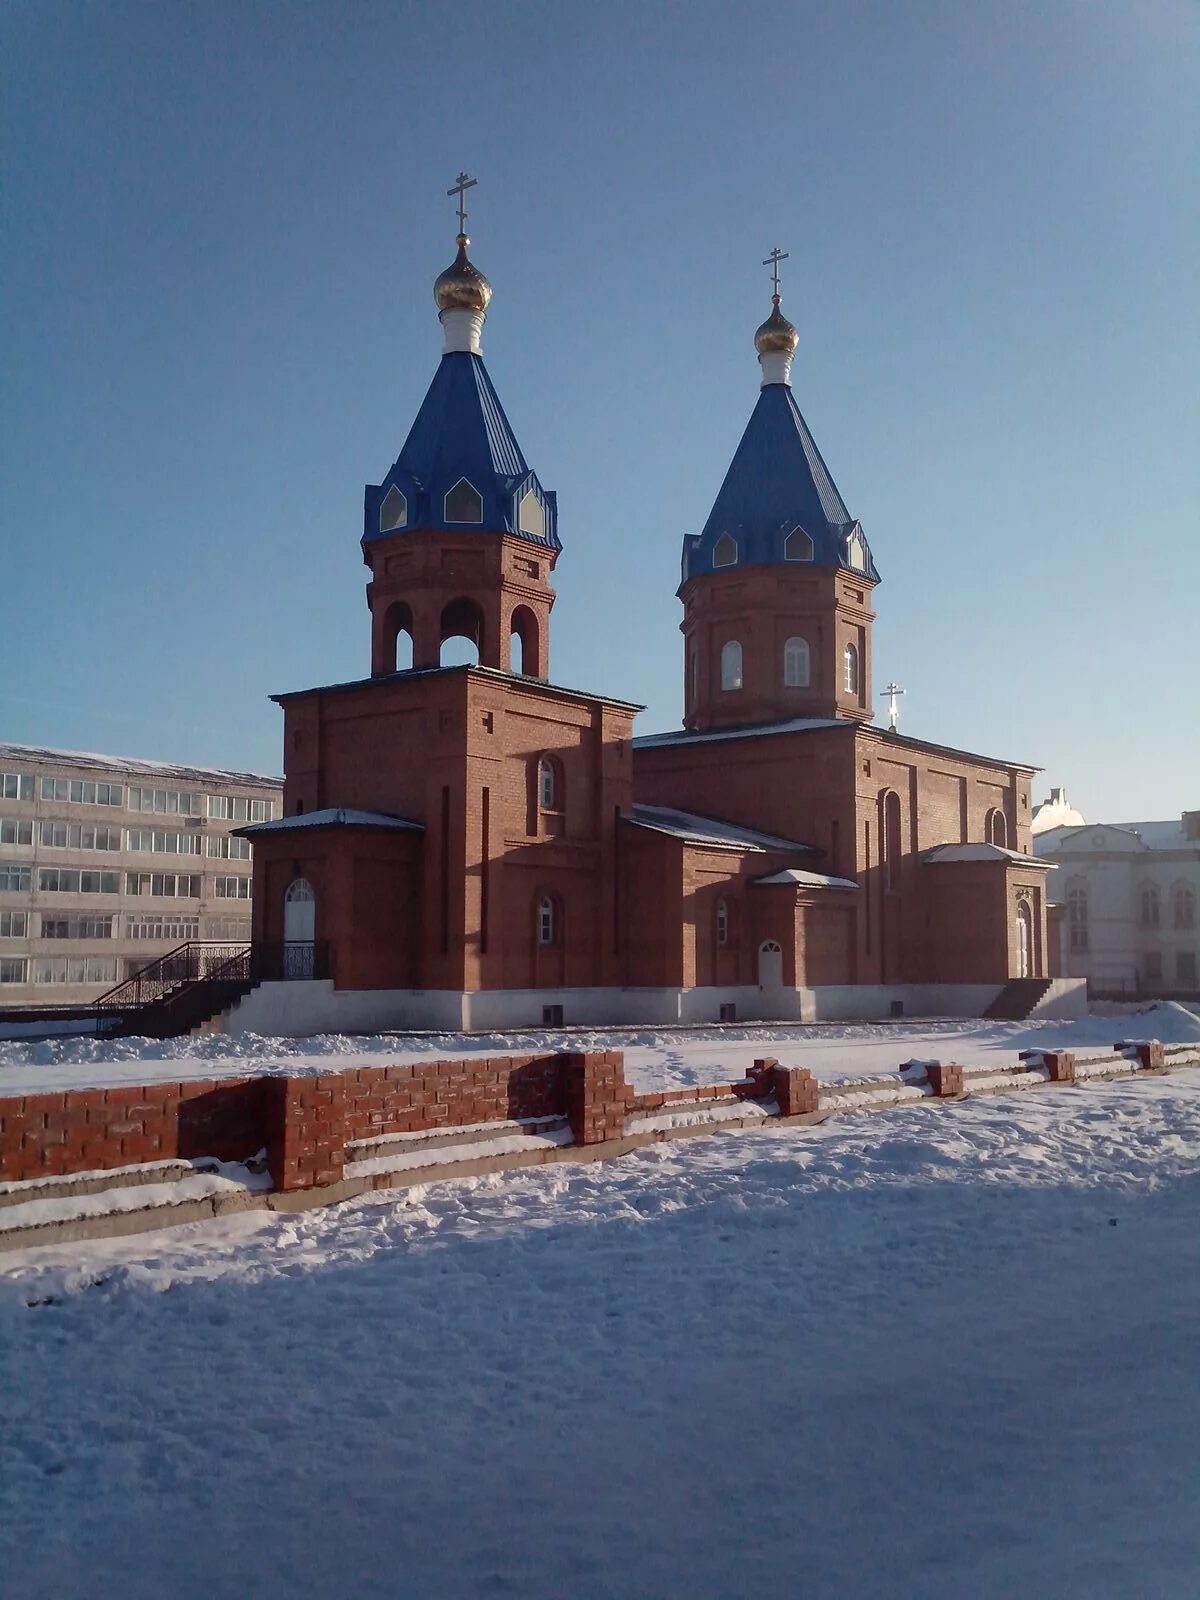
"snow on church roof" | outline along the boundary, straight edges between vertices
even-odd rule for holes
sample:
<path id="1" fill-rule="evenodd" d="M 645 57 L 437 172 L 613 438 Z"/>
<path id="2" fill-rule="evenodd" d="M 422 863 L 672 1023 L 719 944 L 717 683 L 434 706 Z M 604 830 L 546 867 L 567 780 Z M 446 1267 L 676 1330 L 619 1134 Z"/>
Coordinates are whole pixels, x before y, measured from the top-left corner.
<path id="1" fill-rule="evenodd" d="M 627 819 L 637 826 L 676 837 L 689 843 L 763 851 L 789 851 L 810 854 L 818 852 L 816 846 L 746 828 L 739 825 L 664 806 L 641 804 L 634 804 Z"/>
<path id="2" fill-rule="evenodd" d="M 923 860 L 932 863 L 1010 861 L 1025 866 L 1053 866 L 1057 864 L 991 843 L 942 844 L 923 852 Z"/>
<path id="3" fill-rule="evenodd" d="M 797 887 L 827 888 L 857 890 L 860 886 L 856 880 L 799 869 L 791 868 L 753 880 L 756 884 L 766 886 L 778 886 L 793 885 Z"/>
<path id="4" fill-rule="evenodd" d="M 326 808 L 247 826 L 233 831 L 240 836 L 253 838 L 265 834 L 273 834 L 329 826 L 358 827 L 423 831 L 424 825 L 418 822 L 378 812 L 348 808 Z"/>
<path id="5" fill-rule="evenodd" d="M 632 740 L 634 750 L 680 745 L 686 745 L 837 728 L 852 729 L 860 725 L 848 719 L 820 718 L 793 718 L 786 721 L 724 728 L 699 732 L 683 729 L 660 734 L 639 736 Z"/>

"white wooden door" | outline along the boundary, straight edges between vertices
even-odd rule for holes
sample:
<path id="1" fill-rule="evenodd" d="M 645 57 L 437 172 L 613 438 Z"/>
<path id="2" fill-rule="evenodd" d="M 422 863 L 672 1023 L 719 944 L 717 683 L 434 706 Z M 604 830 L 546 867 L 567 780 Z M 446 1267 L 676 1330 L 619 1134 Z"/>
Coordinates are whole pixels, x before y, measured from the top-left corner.
<path id="1" fill-rule="evenodd" d="M 758 953 L 758 980 L 760 988 L 780 988 L 783 984 L 783 953 L 780 944 L 775 941 L 766 941 L 760 945 Z"/>

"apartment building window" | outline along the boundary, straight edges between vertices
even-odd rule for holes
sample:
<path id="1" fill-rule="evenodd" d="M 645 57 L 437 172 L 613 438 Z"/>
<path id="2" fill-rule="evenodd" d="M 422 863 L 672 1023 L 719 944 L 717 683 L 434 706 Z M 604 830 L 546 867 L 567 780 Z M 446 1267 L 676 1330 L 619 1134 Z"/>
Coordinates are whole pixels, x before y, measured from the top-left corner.
<path id="1" fill-rule="evenodd" d="M 25 912 L 0 912 L 0 938 L 23 938 L 28 936 L 29 922 L 29 914 Z"/>
<path id="2" fill-rule="evenodd" d="M 120 892 L 120 874 L 114 870 L 110 872 L 67 868 L 43 868 L 39 870 L 38 890 L 50 892 L 89 893 L 115 894 Z"/>
<path id="3" fill-rule="evenodd" d="M 34 780 L 31 775 L 12 773 L 1 773 L 0 778 L 0 798 L 33 801 L 35 797 Z"/>
<path id="4" fill-rule="evenodd" d="M 41 823 L 39 832 L 40 842 L 43 847 L 59 849 L 76 849 L 118 852 L 121 847 L 121 832 L 119 828 L 50 821 Z"/>
<path id="5" fill-rule="evenodd" d="M 129 810 L 184 815 L 201 816 L 203 796 L 192 791 L 178 791 L 135 786 L 129 788 Z"/>
<path id="6" fill-rule="evenodd" d="M 116 920 L 113 915 L 95 916 L 51 916 L 43 913 L 40 926 L 41 937 L 48 939 L 107 939 L 112 937 Z"/>
<path id="7" fill-rule="evenodd" d="M 209 795 L 208 800 L 208 816 L 214 819 L 257 822 L 271 820 L 273 815 L 273 802 L 269 800 L 248 799 L 244 797 Z"/>
<path id="8" fill-rule="evenodd" d="M 252 854 L 252 847 L 249 840 L 226 835 L 209 835 L 206 842 L 206 853 L 209 858 L 249 860 Z"/>
<path id="9" fill-rule="evenodd" d="M 23 984 L 28 982 L 28 958 L 22 957 L 16 958 L 0 957 L 0 983 Z"/>
<path id="10" fill-rule="evenodd" d="M 42 800 L 94 805 L 119 806 L 124 802 L 124 785 L 86 780 L 73 780 L 43 777 L 41 781 L 40 792 Z"/>
<path id="11" fill-rule="evenodd" d="M 252 881 L 249 877 L 226 876 L 219 876 L 214 880 L 216 897 L 250 900 L 252 891 L 251 887 Z"/>
<path id="12" fill-rule="evenodd" d="M 131 896 L 148 896 L 183 898 L 200 898 L 201 875 L 166 873 L 132 873 L 126 873 L 126 893 Z"/>
<path id="13" fill-rule="evenodd" d="M 29 892 L 31 885 L 31 868 L 27 866 L 6 866 L 0 863 L 0 891 L 19 892 Z"/>
<path id="14" fill-rule="evenodd" d="M 1186 990 L 1194 990 L 1197 986 L 1197 960 L 1196 951 L 1176 951 L 1176 980 L 1179 987 Z"/>
<path id="15" fill-rule="evenodd" d="M 127 834 L 127 847 L 130 851 L 159 853 L 200 855 L 201 851 L 200 835 L 144 829 L 128 829 Z"/>
<path id="16" fill-rule="evenodd" d="M 33 823 L 29 821 L 18 821 L 14 819 L 2 819 L 0 823 L 0 845 L 17 846 L 31 846 L 33 841 L 32 834 Z"/>
<path id="17" fill-rule="evenodd" d="M 199 938 L 199 919 L 144 916 L 145 917 L 130 917 L 126 918 L 126 933 L 133 940 L 184 942 Z"/>
<path id="18" fill-rule="evenodd" d="M 250 941 L 252 925 L 249 918 L 236 916 L 222 916 L 205 919 L 205 938 L 238 941 Z"/>
<path id="19" fill-rule="evenodd" d="M 117 961 L 115 957 L 63 957 L 36 957 L 32 963 L 32 982 L 36 984 L 60 984 L 115 983 L 117 978 Z"/>

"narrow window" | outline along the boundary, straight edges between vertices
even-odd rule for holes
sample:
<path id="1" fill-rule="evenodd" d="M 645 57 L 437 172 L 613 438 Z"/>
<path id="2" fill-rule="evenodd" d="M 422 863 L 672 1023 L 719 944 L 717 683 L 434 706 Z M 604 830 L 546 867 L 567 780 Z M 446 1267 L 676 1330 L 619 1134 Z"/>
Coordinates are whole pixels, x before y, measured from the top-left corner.
<path id="1" fill-rule="evenodd" d="M 814 547 L 812 537 L 801 527 L 797 527 L 785 538 L 784 551 L 785 560 L 811 562 L 814 558 Z"/>
<path id="2" fill-rule="evenodd" d="M 1195 927 L 1196 915 L 1196 905 L 1195 894 L 1189 887 L 1180 886 L 1175 889 L 1173 897 L 1173 914 L 1174 926 L 1178 929 L 1189 929 Z"/>
<path id="3" fill-rule="evenodd" d="M 539 803 L 543 809 L 554 810 L 556 805 L 556 777 L 554 765 L 549 759 L 543 759 L 539 765 L 538 781 L 539 785 Z"/>
<path id="4" fill-rule="evenodd" d="M 738 558 L 738 547 L 736 541 L 727 533 L 722 533 L 713 548 L 713 568 L 721 568 L 736 565 Z"/>
<path id="5" fill-rule="evenodd" d="M 810 683 L 810 652 L 806 639 L 797 636 L 787 640 L 784 649 L 784 686 L 789 687 L 808 687 Z"/>
<path id="6" fill-rule="evenodd" d="M 866 545 L 856 525 L 848 540 L 847 547 L 847 558 L 848 564 L 854 571 L 865 571 L 867 562 Z"/>
<path id="7" fill-rule="evenodd" d="M 548 895 L 542 895 L 538 903 L 538 920 L 537 924 L 538 942 L 541 946 L 552 946 L 555 941 L 555 906 L 553 898 Z"/>
<path id="8" fill-rule="evenodd" d="M 1002 848 L 1007 848 L 1007 828 L 1006 819 L 1002 810 L 994 807 L 988 814 L 986 829 L 986 841 Z"/>
<path id="9" fill-rule="evenodd" d="M 1140 917 L 1141 926 L 1147 928 L 1157 928 L 1160 924 L 1160 901 L 1157 889 L 1151 886 L 1143 888 L 1141 894 Z"/>
<path id="10" fill-rule="evenodd" d="M 407 522 L 407 507 L 406 496 L 393 484 L 388 490 L 380 506 L 379 521 L 379 532 L 386 532 L 404 527 Z"/>
<path id="11" fill-rule="evenodd" d="M 446 521 L 462 523 L 481 523 L 483 519 L 483 509 L 482 498 L 476 489 L 466 479 L 462 477 L 445 496 L 444 511 Z"/>
<path id="12" fill-rule="evenodd" d="M 723 645 L 721 653 L 721 687 L 723 691 L 731 691 L 740 690 L 743 685 L 742 647 L 739 641 L 728 641 Z"/>
<path id="13" fill-rule="evenodd" d="M 1087 951 L 1089 947 L 1089 933 L 1088 918 L 1089 910 L 1087 889 L 1085 885 L 1077 884 L 1070 887 L 1067 895 L 1069 948 L 1073 951 Z"/>
<path id="14" fill-rule="evenodd" d="M 716 938 L 718 947 L 727 947 L 729 943 L 729 909 L 727 900 L 723 896 L 717 900 L 716 913 Z"/>
<path id="15" fill-rule="evenodd" d="M 885 885 L 888 890 L 896 890 L 899 886 L 900 859 L 902 852 L 902 822 L 900 797 L 896 791 L 887 791 L 883 798 L 880 835 L 883 851 Z"/>
<path id="16" fill-rule="evenodd" d="M 859 661 L 858 652 L 853 643 L 846 643 L 843 654 L 843 681 L 844 691 L 848 694 L 858 695 L 859 690 Z"/>

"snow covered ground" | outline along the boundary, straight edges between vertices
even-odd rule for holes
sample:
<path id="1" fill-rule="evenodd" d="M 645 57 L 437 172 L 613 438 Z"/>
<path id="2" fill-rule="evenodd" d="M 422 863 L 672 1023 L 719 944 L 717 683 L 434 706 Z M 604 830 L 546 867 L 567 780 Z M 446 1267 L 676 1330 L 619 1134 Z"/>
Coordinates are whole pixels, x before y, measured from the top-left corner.
<path id="1" fill-rule="evenodd" d="M 787 1064 L 809 1066 L 826 1082 L 884 1074 L 910 1059 L 957 1059 L 966 1064 L 1015 1063 L 1022 1048 L 1106 1048 L 1126 1037 L 1182 1042 L 1200 1041 L 1200 1014 L 1171 1002 L 1129 1014 L 1093 1015 L 1073 1021 L 987 1023 L 976 1020 L 810 1025 L 730 1025 L 674 1029 L 539 1030 L 491 1035 L 452 1033 L 394 1034 L 293 1039 L 215 1035 L 166 1040 L 62 1037 L 40 1041 L 0 1040 L 0 1095 L 258 1072 L 324 1071 L 421 1059 L 568 1049 L 624 1049 L 627 1078 L 644 1092 L 737 1079 L 756 1056 L 774 1055 Z"/>
<path id="2" fill-rule="evenodd" d="M 523 1600 L 804 1595 L 822 1600 L 1000 1600 L 1031 1593 L 1057 1600 L 1175 1600 L 1194 1594 L 1200 1565 L 1200 1388 L 1195 1379 L 1200 1316 L 1200 1071 L 1136 1080 L 664 1144 L 597 1166 L 557 1166 L 370 1197 L 293 1217 L 259 1214 L 140 1238 L 67 1245 L 0 1259 L 0 1590 L 21 1600 L 210 1600 L 523 1596 Z"/>

